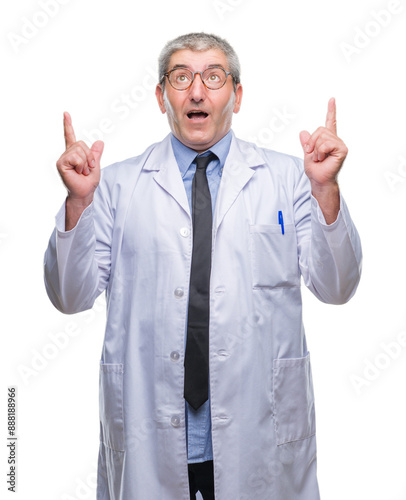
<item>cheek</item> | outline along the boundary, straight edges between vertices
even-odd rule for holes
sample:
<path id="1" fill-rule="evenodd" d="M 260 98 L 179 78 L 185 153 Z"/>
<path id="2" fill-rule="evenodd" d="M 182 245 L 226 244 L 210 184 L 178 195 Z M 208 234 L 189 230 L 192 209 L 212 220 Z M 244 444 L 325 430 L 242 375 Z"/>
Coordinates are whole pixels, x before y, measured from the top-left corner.
<path id="1" fill-rule="evenodd" d="M 232 116 L 235 103 L 235 94 L 233 93 L 225 104 L 222 111 L 222 116 L 224 117 L 228 117 L 229 115 L 230 119 Z"/>
<path id="2" fill-rule="evenodd" d="M 165 107 L 166 113 L 169 115 L 167 116 L 172 116 L 173 112 L 172 107 L 166 95 L 166 91 L 163 96 L 163 99 Z"/>
<path id="3" fill-rule="evenodd" d="M 165 107 L 167 114 L 169 120 L 176 121 L 176 113 L 174 108 L 167 97 L 166 92 L 164 94 L 164 101 Z"/>

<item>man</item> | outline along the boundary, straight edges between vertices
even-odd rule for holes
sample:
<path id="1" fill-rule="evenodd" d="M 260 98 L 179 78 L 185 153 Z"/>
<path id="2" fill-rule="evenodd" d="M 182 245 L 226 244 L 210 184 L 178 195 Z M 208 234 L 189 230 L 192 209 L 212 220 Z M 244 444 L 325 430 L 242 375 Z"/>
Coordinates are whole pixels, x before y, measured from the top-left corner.
<path id="1" fill-rule="evenodd" d="M 90 147 L 76 139 L 69 114 L 64 115 L 66 150 L 56 164 L 68 191 L 45 257 L 46 289 L 55 307 L 68 314 L 91 308 L 97 296 L 105 290 L 108 304 L 107 324 L 100 368 L 100 410 L 101 432 L 97 500 L 189 500 L 200 490 L 204 499 L 231 500 L 318 500 L 314 405 L 310 361 L 302 322 L 300 280 L 323 302 L 337 304 L 349 301 L 358 285 L 361 267 L 361 244 L 337 184 L 337 176 L 348 151 L 337 135 L 335 101 L 330 99 L 325 127 L 300 134 L 305 161 L 261 148 L 237 139 L 231 131 L 232 114 L 239 111 L 242 98 L 238 57 L 228 43 L 219 37 L 202 33 L 185 35 L 167 43 L 160 56 L 160 80 L 155 93 L 162 113 L 166 113 L 172 134 L 135 157 L 99 171 L 104 144 L 99 140 Z"/>

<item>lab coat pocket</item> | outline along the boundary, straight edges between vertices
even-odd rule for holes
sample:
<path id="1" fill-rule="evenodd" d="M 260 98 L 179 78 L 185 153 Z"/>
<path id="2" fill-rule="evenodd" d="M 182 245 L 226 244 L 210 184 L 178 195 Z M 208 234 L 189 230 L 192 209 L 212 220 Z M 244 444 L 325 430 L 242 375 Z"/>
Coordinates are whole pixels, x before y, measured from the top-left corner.
<path id="1" fill-rule="evenodd" d="M 123 364 L 101 364 L 100 366 L 100 383 L 99 392 L 100 402 L 99 400 L 101 431 L 101 439 L 106 447 L 116 451 L 124 451 L 124 428 L 123 405 Z"/>
<path id="2" fill-rule="evenodd" d="M 274 422 L 277 445 L 281 445 L 291 442 L 305 439 L 315 434 L 315 420 L 314 397 L 310 361 L 309 352 L 305 357 L 301 358 L 273 359 L 273 390 L 274 412 Z"/>
<path id="3" fill-rule="evenodd" d="M 280 224 L 272 225 L 250 225 L 250 231 L 251 257 L 253 284 L 253 288 L 261 288 L 282 287 L 297 286 L 300 282 L 300 278 L 297 251 L 297 245 L 295 228 L 295 224 L 284 224 L 284 235 Z"/>

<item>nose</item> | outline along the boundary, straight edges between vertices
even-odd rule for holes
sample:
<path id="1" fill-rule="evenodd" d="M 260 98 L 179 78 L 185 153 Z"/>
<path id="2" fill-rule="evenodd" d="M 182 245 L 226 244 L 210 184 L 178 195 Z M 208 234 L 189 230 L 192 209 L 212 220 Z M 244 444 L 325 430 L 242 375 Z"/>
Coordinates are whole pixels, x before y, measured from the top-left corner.
<path id="1" fill-rule="evenodd" d="M 200 74 L 195 74 L 195 77 L 193 82 L 190 88 L 189 89 L 189 95 L 191 100 L 197 101 L 204 100 L 204 99 L 206 95 L 206 90 L 207 90 L 203 83 L 202 78 Z"/>

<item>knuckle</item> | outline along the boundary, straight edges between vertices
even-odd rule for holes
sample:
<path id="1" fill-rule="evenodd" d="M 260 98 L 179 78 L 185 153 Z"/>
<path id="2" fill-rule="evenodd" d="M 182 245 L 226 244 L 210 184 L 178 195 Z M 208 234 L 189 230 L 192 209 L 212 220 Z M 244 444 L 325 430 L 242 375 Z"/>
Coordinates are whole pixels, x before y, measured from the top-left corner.
<path id="1" fill-rule="evenodd" d="M 87 151 L 89 149 L 85 142 L 82 140 L 79 141 L 75 143 L 85 151 Z"/>
<path id="2" fill-rule="evenodd" d="M 83 149 L 80 144 L 81 143 L 76 143 L 72 146 L 72 150 L 77 153 L 80 154 L 83 150 Z"/>
<path id="3" fill-rule="evenodd" d="M 83 159 L 79 153 L 75 152 L 73 154 L 72 152 L 70 159 L 72 164 L 79 166 L 83 165 L 84 162 Z"/>
<path id="4" fill-rule="evenodd" d="M 71 163 L 71 152 L 70 152 L 66 151 L 68 152 L 63 153 L 56 163 L 57 167 L 59 170 L 63 169 L 64 166 Z"/>

